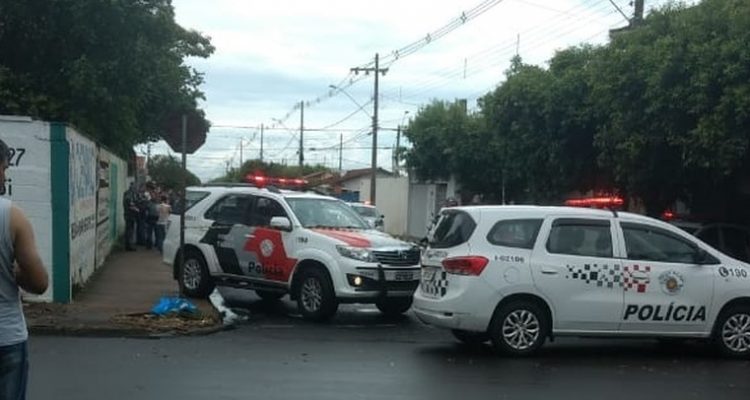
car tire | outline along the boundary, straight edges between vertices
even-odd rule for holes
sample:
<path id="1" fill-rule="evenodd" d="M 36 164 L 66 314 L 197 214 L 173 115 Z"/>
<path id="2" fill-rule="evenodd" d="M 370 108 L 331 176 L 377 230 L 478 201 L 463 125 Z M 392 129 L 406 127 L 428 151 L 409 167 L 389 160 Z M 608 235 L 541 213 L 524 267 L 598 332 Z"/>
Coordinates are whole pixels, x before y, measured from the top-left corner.
<path id="1" fill-rule="evenodd" d="M 489 341 L 491 336 L 486 332 L 478 332 L 455 329 L 451 330 L 453 335 L 457 340 L 466 345 L 474 347 L 475 346 L 480 346 Z"/>
<path id="2" fill-rule="evenodd" d="M 330 277 L 326 271 L 316 268 L 309 268 L 301 272 L 300 282 L 298 286 L 296 296 L 299 310 L 305 320 L 318 321 L 323 321 L 328 319 L 336 313 L 338 306 L 338 302 L 335 296 Z"/>
<path id="3" fill-rule="evenodd" d="M 376 306 L 383 314 L 390 315 L 399 315 L 404 313 L 410 309 L 413 301 L 413 297 L 405 297 L 403 298 L 389 298 L 376 302 Z"/>
<path id="4" fill-rule="evenodd" d="M 517 357 L 531 356 L 544 344 L 549 332 L 549 323 L 543 310 L 535 302 L 523 301 L 513 301 L 497 309 L 490 324 L 489 334 L 493 347 L 498 353 Z"/>
<path id="5" fill-rule="evenodd" d="M 262 300 L 267 301 L 276 301 L 280 299 L 286 295 L 286 293 L 285 292 L 281 292 L 264 290 L 255 290 L 255 292 Z"/>
<path id="6" fill-rule="evenodd" d="M 717 320 L 714 331 L 713 341 L 718 351 L 723 355 L 730 358 L 745 359 L 750 358 L 750 305 L 739 305 L 730 308 L 720 314 Z"/>
<path id="7" fill-rule="evenodd" d="M 185 253 L 184 264 L 180 266 L 178 280 L 180 289 L 182 293 L 189 297 L 196 298 L 206 298 L 213 290 L 215 285 L 211 277 L 205 260 L 201 254 L 194 250 L 190 250 Z"/>

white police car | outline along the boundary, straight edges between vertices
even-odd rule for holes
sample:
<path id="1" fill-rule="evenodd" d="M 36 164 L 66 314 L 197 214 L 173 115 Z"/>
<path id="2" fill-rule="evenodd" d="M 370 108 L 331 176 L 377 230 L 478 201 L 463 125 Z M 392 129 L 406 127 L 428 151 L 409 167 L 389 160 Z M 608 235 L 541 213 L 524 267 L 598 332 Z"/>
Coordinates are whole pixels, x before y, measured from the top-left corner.
<path id="1" fill-rule="evenodd" d="M 735 357 L 750 357 L 750 266 L 723 254 L 672 225 L 639 215 L 581 208 L 520 206 L 453 207 L 444 211 L 422 258 L 422 280 L 412 307 L 421 321 L 451 330 L 459 340 L 471 343 L 490 341 L 498 351 L 513 355 L 527 355 L 535 352 L 547 338 L 565 335 L 592 336 L 632 336 L 712 339 L 723 354 Z"/>
<path id="2" fill-rule="evenodd" d="M 339 303 L 374 303 L 383 313 L 402 313 L 408 310 L 420 278 L 420 251 L 417 247 L 370 228 L 347 204 L 337 199 L 306 192 L 282 190 L 269 186 L 264 188 L 244 185 L 226 186 L 188 187 L 187 198 L 184 263 L 180 267 L 179 240 L 179 216 L 172 215 L 164 244 L 163 261 L 173 265 L 174 275 L 184 293 L 190 296 L 200 297 L 208 295 L 216 285 L 254 289 L 260 297 L 267 299 L 279 298 L 287 293 L 296 300 L 303 317 L 319 321 L 335 314 Z M 257 183 L 274 184 L 283 179 L 259 178 Z"/>

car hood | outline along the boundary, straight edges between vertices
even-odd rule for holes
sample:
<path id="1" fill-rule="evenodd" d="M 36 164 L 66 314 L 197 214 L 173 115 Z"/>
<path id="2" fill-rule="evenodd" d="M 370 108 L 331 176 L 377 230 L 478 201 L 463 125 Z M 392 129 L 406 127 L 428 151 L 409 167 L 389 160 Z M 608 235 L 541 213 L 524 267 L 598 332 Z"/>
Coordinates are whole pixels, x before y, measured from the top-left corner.
<path id="1" fill-rule="evenodd" d="M 312 231 L 340 242 L 340 244 L 356 247 L 377 249 L 386 248 L 411 248 L 413 245 L 404 241 L 394 238 L 387 234 L 373 229 L 362 230 L 358 229 L 313 228 Z"/>

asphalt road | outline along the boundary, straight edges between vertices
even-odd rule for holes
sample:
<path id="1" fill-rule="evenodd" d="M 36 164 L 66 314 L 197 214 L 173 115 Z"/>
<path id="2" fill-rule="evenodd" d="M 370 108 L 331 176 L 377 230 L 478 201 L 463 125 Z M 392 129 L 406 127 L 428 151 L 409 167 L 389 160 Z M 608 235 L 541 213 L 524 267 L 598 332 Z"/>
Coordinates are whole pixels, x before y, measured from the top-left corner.
<path id="1" fill-rule="evenodd" d="M 236 329 L 209 336 L 151 340 L 44 337 L 31 337 L 31 371 L 29 399 L 87 400 L 158 399 L 464 399 L 472 398 L 489 399 L 750 399 L 750 362 L 725 360 L 714 356 L 707 346 L 697 343 L 667 348 L 648 340 L 560 339 L 545 346 L 539 356 L 531 359 L 509 359 L 494 355 L 489 347 L 473 349 L 457 344 L 449 333 L 422 325 L 410 315 L 398 318 L 384 318 L 373 307 L 353 305 L 343 307 L 335 319 L 326 324 L 309 324 L 295 315 L 294 305 L 288 302 L 265 303 L 248 296 L 228 296 L 233 302 L 250 308 L 250 319 Z"/>

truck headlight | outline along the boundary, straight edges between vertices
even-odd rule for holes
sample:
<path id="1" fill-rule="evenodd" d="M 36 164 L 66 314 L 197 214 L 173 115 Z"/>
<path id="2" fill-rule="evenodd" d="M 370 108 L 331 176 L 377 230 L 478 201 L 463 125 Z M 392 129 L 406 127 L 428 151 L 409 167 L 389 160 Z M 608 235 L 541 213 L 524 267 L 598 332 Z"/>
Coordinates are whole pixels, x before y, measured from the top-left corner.
<path id="1" fill-rule="evenodd" d="M 367 262 L 377 262 L 377 260 L 370 250 L 367 249 L 355 247 L 339 245 L 336 247 L 340 255 L 344 257 L 360 261 Z"/>

